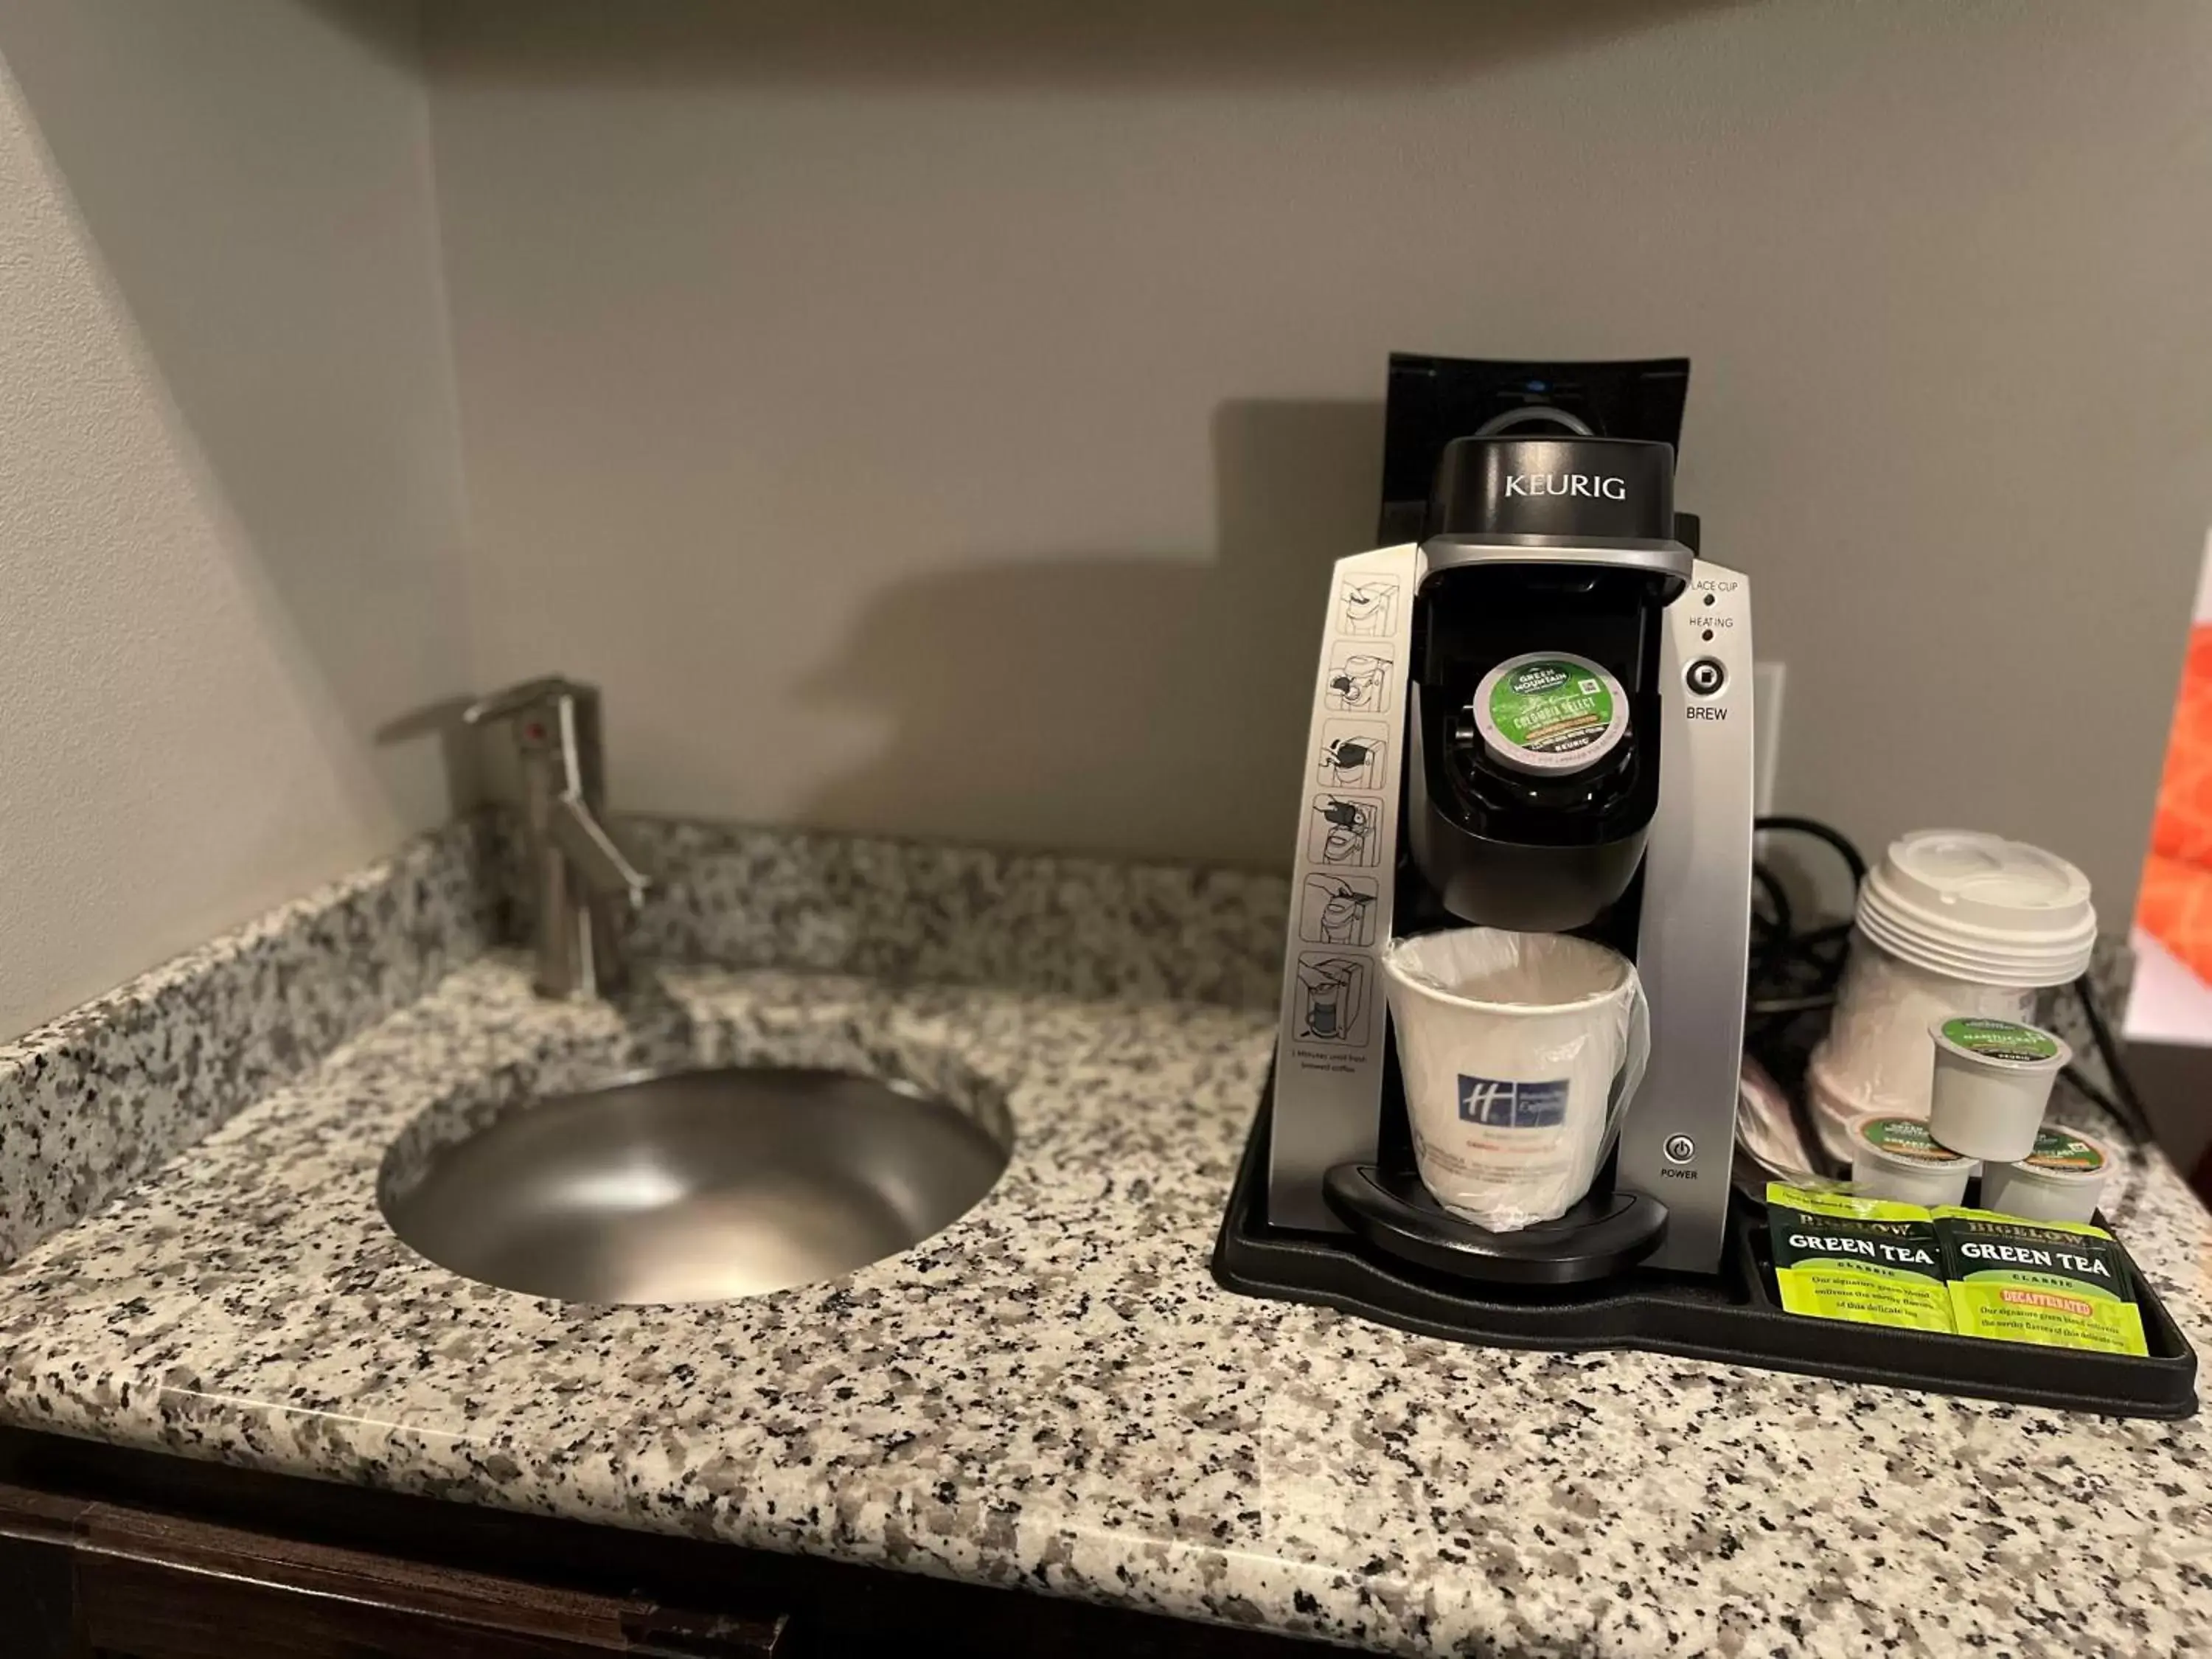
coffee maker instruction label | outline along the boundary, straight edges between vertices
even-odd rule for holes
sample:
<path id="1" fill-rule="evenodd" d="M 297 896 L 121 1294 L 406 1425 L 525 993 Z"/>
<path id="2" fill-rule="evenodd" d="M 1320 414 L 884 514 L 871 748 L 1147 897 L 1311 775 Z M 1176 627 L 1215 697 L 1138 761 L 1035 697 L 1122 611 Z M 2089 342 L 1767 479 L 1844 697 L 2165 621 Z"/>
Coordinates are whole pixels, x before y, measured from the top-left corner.
<path id="1" fill-rule="evenodd" d="M 1297 828 L 1272 1121 L 1272 1155 L 1279 1168 L 1297 1170 L 1301 1194 L 1309 1178 L 1316 1206 L 1321 1175 L 1332 1164 L 1372 1156 L 1389 1042 L 1380 954 L 1390 937 L 1413 598 L 1421 565 L 1418 548 L 1408 544 L 1353 555 L 1336 562 L 1321 640 L 1309 735 L 1308 777 Z M 1332 1224 L 1324 1213 L 1304 1218 L 1301 1224 Z"/>

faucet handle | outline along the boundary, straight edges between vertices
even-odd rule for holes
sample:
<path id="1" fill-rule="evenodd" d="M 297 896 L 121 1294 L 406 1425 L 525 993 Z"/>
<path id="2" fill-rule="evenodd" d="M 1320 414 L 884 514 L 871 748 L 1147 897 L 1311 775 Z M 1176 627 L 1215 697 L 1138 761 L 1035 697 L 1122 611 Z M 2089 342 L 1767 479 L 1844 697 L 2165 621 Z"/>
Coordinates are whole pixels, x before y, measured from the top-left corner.
<path id="1" fill-rule="evenodd" d="M 652 878 L 635 866 L 592 811 L 573 794 L 564 794 L 554 802 L 550 826 L 551 840 L 593 894 L 625 901 L 631 910 L 639 910 L 653 884 Z"/>
<path id="2" fill-rule="evenodd" d="M 565 701 L 595 699 L 599 694 L 595 686 L 555 674 L 525 681 L 484 696 L 468 706 L 460 716 L 465 723 L 473 726 L 550 708 Z"/>

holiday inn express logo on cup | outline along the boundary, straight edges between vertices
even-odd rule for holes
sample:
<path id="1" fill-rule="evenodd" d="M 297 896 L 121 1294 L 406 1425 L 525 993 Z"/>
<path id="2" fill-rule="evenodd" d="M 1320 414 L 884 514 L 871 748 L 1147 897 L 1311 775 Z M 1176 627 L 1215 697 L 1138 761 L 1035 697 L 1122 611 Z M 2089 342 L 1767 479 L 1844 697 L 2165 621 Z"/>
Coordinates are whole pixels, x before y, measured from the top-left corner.
<path id="1" fill-rule="evenodd" d="M 1463 1074 L 1459 1077 L 1459 1117 L 1462 1121 L 1500 1128 L 1545 1128 L 1559 1127 L 1565 1120 L 1568 1087 L 1567 1079 L 1522 1082 L 1470 1077 Z"/>

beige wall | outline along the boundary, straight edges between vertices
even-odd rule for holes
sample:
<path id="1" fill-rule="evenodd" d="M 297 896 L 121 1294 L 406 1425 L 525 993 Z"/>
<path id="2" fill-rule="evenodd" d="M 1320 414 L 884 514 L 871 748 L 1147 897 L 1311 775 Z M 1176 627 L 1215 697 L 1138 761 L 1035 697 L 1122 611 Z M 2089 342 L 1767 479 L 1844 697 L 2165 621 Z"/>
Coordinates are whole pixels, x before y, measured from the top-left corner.
<path id="1" fill-rule="evenodd" d="M 609 687 L 617 794 L 632 808 L 1279 864 L 1289 832 L 1322 568 L 1370 526 L 1384 353 L 1691 354 L 1698 362 L 1682 483 L 1718 554 L 1758 573 L 1762 649 L 1791 668 L 1779 804 L 1833 817 L 1870 842 L 1917 822 L 1971 822 L 2036 838 L 2081 860 L 2117 913 L 2135 880 L 2198 543 L 2212 508 L 2212 11 L 2186 0 L 2117 7 L 1679 0 L 1026 7 L 1008 0 L 608 7 L 571 0 L 437 0 L 428 107 L 404 0 L 12 0 L 0 13 L 0 1031 L 17 1030 L 443 816 L 450 782 L 435 745 L 388 729 L 468 687 L 556 665 Z"/>
<path id="2" fill-rule="evenodd" d="M 280 0 L 185 7 L 164 0 L 12 0 L 0 10 L 0 1039 L 372 856 L 447 811 L 446 778 L 434 744 L 375 742 L 379 724 L 465 687 L 459 561 L 462 501 L 429 184 L 427 111 L 410 35 L 362 9 Z"/>
<path id="3" fill-rule="evenodd" d="M 440 0 L 430 17 L 437 157 L 473 509 L 477 659 L 488 678 L 559 666 L 607 684 L 616 793 L 629 805 L 999 841 L 1279 862 L 1287 851 L 1322 563 L 1369 532 L 1386 351 L 1694 357 L 1681 495 L 1706 515 L 1711 551 L 1757 573 L 1761 648 L 1790 670 L 1778 805 L 1832 817 L 1871 843 L 1916 823 L 1963 822 L 2036 838 L 2087 864 L 2115 914 L 2133 888 L 2212 480 L 2212 9 L 2200 4 L 1446 3 L 1035 6 L 1000 0 L 611 8 L 572 0 Z"/>

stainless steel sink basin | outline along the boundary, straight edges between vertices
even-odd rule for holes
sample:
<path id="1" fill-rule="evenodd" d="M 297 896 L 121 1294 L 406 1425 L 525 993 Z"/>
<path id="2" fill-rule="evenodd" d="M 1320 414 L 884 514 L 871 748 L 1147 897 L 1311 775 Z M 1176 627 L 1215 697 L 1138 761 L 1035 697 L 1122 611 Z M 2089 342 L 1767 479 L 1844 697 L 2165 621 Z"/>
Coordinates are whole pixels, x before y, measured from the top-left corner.
<path id="1" fill-rule="evenodd" d="M 987 1195 L 1007 1163 L 1006 1144 L 966 1114 L 908 1085 L 825 1071 L 738 1069 L 672 1074 L 544 1100 L 509 1110 L 472 1134 L 386 1171 L 380 1198 L 389 1224 L 412 1248 L 453 1272 L 510 1290 L 568 1300 L 620 1304 L 691 1302 L 744 1297 L 832 1278 L 909 1248 L 954 1221 Z"/>

